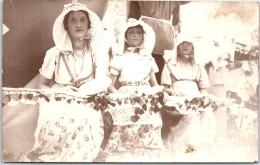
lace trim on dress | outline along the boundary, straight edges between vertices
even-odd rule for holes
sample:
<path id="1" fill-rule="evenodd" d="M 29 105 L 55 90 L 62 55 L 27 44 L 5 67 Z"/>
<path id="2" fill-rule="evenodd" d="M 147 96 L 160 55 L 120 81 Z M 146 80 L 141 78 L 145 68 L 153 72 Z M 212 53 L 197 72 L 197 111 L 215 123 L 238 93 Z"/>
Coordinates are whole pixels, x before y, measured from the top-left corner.
<path id="1" fill-rule="evenodd" d="M 145 81 L 122 81 L 121 84 L 121 86 L 150 86 L 149 82 Z"/>

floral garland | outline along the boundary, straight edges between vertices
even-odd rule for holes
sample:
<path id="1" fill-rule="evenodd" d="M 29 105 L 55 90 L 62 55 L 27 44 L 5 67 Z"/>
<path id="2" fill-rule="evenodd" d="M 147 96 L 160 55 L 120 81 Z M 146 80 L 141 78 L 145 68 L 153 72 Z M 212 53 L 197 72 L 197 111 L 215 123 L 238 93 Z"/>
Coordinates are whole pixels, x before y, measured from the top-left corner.
<path id="1" fill-rule="evenodd" d="M 85 104 L 91 104 L 95 110 L 99 110 L 104 111 L 109 105 L 114 106 L 116 105 L 108 100 L 108 94 L 106 93 L 100 93 L 88 96 L 79 96 L 71 94 L 65 93 L 54 92 L 50 93 L 45 91 L 38 90 L 24 89 L 25 88 L 18 89 L 12 88 L 4 89 L 3 87 L 2 94 L 2 103 L 8 105 L 13 106 L 19 103 L 30 104 L 36 104 L 40 102 L 60 101 L 69 103 L 70 104 L 74 103 L 87 105 Z"/>
<path id="2" fill-rule="evenodd" d="M 187 98 L 189 97 L 184 97 L 180 99 L 176 99 L 176 101 L 172 100 L 170 102 L 171 105 L 167 105 L 167 101 L 160 109 L 160 112 L 163 114 L 169 115 L 180 114 L 187 114 L 193 111 L 195 112 L 212 110 L 215 111 L 225 109 L 231 104 L 233 104 L 233 100 L 223 99 L 216 98 L 209 96 L 203 96 L 199 97 L 195 97 Z"/>
<path id="3" fill-rule="evenodd" d="M 148 111 L 156 113 L 160 112 L 161 113 L 178 114 L 187 113 L 191 111 L 205 111 L 209 109 L 216 111 L 222 107 L 228 107 L 227 100 L 223 100 L 206 96 L 187 98 L 189 97 L 176 97 L 176 99 L 170 101 L 172 105 L 168 105 L 163 92 L 160 92 L 154 95 L 141 94 L 141 96 L 127 95 L 116 95 L 116 97 L 107 93 L 100 93 L 84 97 L 80 96 L 72 95 L 64 93 L 48 93 L 44 91 L 37 90 L 21 89 L 7 89 L 9 90 L 2 89 L 2 104 L 15 105 L 18 103 L 33 104 L 43 101 L 47 102 L 54 101 L 62 101 L 72 104 L 70 103 L 85 104 L 83 105 L 90 104 L 96 111 L 104 111 L 108 110 L 110 106 L 115 107 L 116 105 L 123 106 L 126 104 L 131 104 L 134 108 L 136 114 L 131 117 L 132 122 L 137 122 L 140 118 L 141 115 Z"/>
<path id="4" fill-rule="evenodd" d="M 224 108 L 227 108 L 232 102 L 232 100 L 223 99 L 219 99 L 208 96 L 194 97 L 190 98 L 186 97 L 182 97 L 181 99 L 172 100 L 171 105 L 167 105 L 167 102 L 165 101 L 164 94 L 163 92 L 160 92 L 154 95 L 147 95 L 143 94 L 142 96 L 130 96 L 114 98 L 107 98 L 116 105 L 131 104 L 133 108 L 134 106 L 135 113 L 132 117 L 131 115 L 131 121 L 135 123 L 139 120 L 141 115 L 148 111 L 151 112 L 171 115 L 172 114 L 183 114 L 188 113 L 191 111 L 204 111 L 211 110 L 215 111 L 220 110 Z M 138 106 L 135 105 L 137 104 Z"/>

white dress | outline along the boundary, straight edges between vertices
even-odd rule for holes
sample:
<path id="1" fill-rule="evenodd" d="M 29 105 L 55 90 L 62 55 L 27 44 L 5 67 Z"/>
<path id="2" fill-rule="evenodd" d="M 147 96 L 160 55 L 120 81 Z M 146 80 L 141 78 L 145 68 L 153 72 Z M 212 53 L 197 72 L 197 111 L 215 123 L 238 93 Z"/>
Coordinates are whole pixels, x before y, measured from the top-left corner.
<path id="1" fill-rule="evenodd" d="M 100 111 L 95 110 L 89 102 L 85 104 L 78 103 L 76 98 L 73 95 L 61 100 L 55 97 L 49 98 L 40 102 L 38 124 L 35 133 L 35 144 L 33 149 L 26 154 L 27 158 L 34 162 L 92 162 L 97 156 L 104 136 L 104 132 L 102 116 Z M 64 87 L 69 86 L 79 87 L 84 83 L 97 77 L 95 74 L 99 67 L 95 65 L 95 54 L 97 46 L 101 39 L 103 32 L 103 28 L 100 19 L 95 13 L 88 9 L 86 5 L 77 2 L 73 2 L 64 6 L 64 9 L 55 21 L 53 29 L 53 35 L 55 46 L 48 51 L 47 51 L 40 73 L 43 76 L 48 79 L 52 79 L 56 82 L 51 88 L 62 90 Z M 65 15 L 71 11 L 77 11 L 82 9 L 88 13 L 91 22 L 91 26 L 89 30 L 93 37 L 89 40 L 88 47 L 85 51 L 83 66 L 81 71 L 75 70 L 74 60 L 72 54 L 73 50 L 71 41 L 69 35 L 65 29 L 63 23 Z M 106 75 L 106 69 L 102 70 Z"/>
<path id="2" fill-rule="evenodd" d="M 131 94 L 129 93 L 134 93 L 141 90 L 149 90 L 150 88 L 150 84 L 149 82 L 150 78 L 149 74 L 152 70 L 154 73 L 158 72 L 158 68 L 153 57 L 151 56 L 141 56 L 137 53 L 132 53 L 128 50 L 124 51 L 125 55 L 115 56 L 111 62 L 110 67 L 110 73 L 114 74 L 119 76 L 118 80 L 120 84 L 119 91 L 119 92 L 126 93 Z"/>

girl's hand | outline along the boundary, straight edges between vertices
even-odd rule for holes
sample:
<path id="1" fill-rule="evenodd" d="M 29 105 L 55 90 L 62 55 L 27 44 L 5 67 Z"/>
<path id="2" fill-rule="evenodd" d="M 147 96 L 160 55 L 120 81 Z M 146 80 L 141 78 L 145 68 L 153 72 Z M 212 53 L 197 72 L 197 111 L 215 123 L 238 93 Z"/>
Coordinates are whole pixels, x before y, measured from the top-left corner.
<path id="1" fill-rule="evenodd" d="M 50 88 L 45 90 L 45 93 L 49 95 L 49 94 L 60 93 L 68 93 L 75 92 L 79 92 L 79 89 L 73 86 L 67 86 L 59 89 L 55 88 Z"/>
<path id="2" fill-rule="evenodd" d="M 118 91 L 115 86 L 115 85 L 117 81 L 118 76 L 113 74 L 110 74 L 110 77 L 112 81 L 111 85 L 108 87 L 108 92 L 113 93 L 119 92 Z"/>
<path id="3" fill-rule="evenodd" d="M 72 92 L 70 91 L 75 92 L 79 92 L 79 89 L 77 87 L 71 86 L 67 86 L 64 88 L 62 89 L 65 90 L 67 92 Z"/>
<path id="4" fill-rule="evenodd" d="M 164 88 L 163 86 L 155 86 L 151 88 L 151 93 L 154 94 L 159 93 L 157 92 L 162 92 Z"/>
<path id="5" fill-rule="evenodd" d="M 183 93 L 177 90 L 173 91 L 172 90 L 171 94 L 177 96 L 184 96 Z"/>
<path id="6" fill-rule="evenodd" d="M 171 90 L 169 85 L 163 85 L 164 87 L 163 92 L 165 92 L 169 95 L 172 95 L 172 90 Z"/>

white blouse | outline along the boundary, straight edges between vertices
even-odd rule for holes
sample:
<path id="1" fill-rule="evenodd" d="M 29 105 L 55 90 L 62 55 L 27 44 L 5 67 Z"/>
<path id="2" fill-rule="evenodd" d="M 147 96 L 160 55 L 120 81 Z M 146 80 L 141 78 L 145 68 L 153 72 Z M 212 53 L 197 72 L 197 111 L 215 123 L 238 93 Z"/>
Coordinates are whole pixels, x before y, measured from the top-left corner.
<path id="1" fill-rule="evenodd" d="M 90 52 L 88 51 L 85 52 L 84 60 L 82 69 L 80 73 L 76 74 L 74 57 L 73 57 L 72 53 L 67 54 L 63 54 L 59 52 L 59 50 L 55 47 L 53 47 L 46 52 L 46 56 L 45 56 L 43 64 L 40 70 L 39 70 L 41 75 L 48 79 L 54 79 L 56 83 L 60 84 L 61 85 L 75 85 L 74 83 L 77 79 L 81 85 L 82 84 L 92 79 L 94 79 L 95 74 L 94 73 L 94 65 L 93 59 Z M 67 67 L 66 65 L 67 62 Z"/>
<path id="2" fill-rule="evenodd" d="M 159 71 L 154 59 L 152 56 L 141 56 L 137 53 L 130 53 L 129 51 L 125 50 L 125 54 L 116 56 L 115 55 L 110 64 L 110 73 L 114 74 L 119 76 L 119 82 L 127 81 L 147 81 L 147 83 L 150 79 L 149 73 L 152 71 L 155 73 Z"/>

